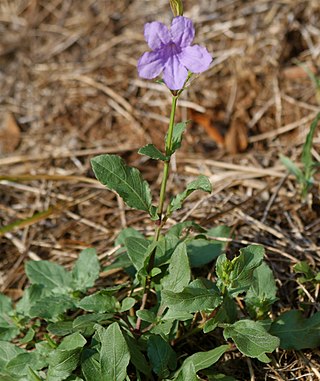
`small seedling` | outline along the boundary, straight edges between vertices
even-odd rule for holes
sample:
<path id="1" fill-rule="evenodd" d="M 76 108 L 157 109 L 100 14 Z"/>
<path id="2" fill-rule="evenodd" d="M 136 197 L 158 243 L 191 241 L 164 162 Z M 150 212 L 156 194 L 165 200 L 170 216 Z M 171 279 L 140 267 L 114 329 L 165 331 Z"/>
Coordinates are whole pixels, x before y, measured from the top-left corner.
<path id="1" fill-rule="evenodd" d="M 311 125 L 304 144 L 301 157 L 301 168 L 290 159 L 286 156 L 282 155 L 281 154 L 280 159 L 289 171 L 289 172 L 295 176 L 301 190 L 301 196 L 304 200 L 310 191 L 314 183 L 314 176 L 320 163 L 314 161 L 312 154 L 312 147 L 313 141 L 315 134 L 320 118 L 320 114 L 319 112 Z"/>

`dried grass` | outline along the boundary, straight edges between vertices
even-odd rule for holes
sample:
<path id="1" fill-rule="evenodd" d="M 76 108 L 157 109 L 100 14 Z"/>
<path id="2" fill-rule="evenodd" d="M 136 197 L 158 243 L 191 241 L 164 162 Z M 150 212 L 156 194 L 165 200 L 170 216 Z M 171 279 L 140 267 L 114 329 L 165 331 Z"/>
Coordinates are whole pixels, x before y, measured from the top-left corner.
<path id="1" fill-rule="evenodd" d="M 113 243 L 118 232 L 125 226 L 133 226 L 147 234 L 152 232 L 144 214 L 128 210 L 115 195 L 104 190 L 93 178 L 89 163 L 91 157 L 100 153 L 119 153 L 130 163 L 141 169 L 155 191 L 158 187 L 158 166 L 135 154 L 138 146 L 151 141 L 161 147 L 165 131 L 170 100 L 163 86 L 137 78 L 136 60 L 146 48 L 142 33 L 144 23 L 156 19 L 169 23 L 170 16 L 167 1 L 116 0 L 2 0 L 0 4 L 0 109 L 2 138 L 0 148 L 0 219 L 2 227 L 23 219 L 20 225 L 5 232 L 1 235 L 0 290 L 15 298 L 20 297 L 26 282 L 23 266 L 27 259 L 50 259 L 69 266 L 84 247 L 95 246 L 103 263 L 108 263 L 114 254 Z M 319 75 L 320 65 L 320 5 L 318 0 L 200 0 L 195 2 L 185 1 L 186 15 L 194 19 L 197 30 L 197 41 L 206 44 L 214 59 L 211 69 L 196 80 L 180 102 L 181 106 L 178 116 L 186 119 L 200 113 L 208 128 L 194 122 L 186 135 L 182 150 L 176 157 L 174 178 L 169 185 L 171 193 L 182 189 L 182 185 L 200 172 L 209 175 L 215 190 L 208 198 L 199 193 L 189 200 L 186 209 L 173 217 L 176 222 L 191 217 L 208 227 L 223 223 L 232 226 L 236 238 L 229 243 L 228 251 L 232 253 L 247 242 L 263 243 L 267 249 L 267 258 L 278 280 L 280 298 L 276 311 L 296 307 L 302 298 L 319 310 L 318 290 L 312 295 L 308 290 L 301 297 L 293 280 L 292 266 L 298 261 L 306 260 L 319 271 L 320 253 L 320 220 L 319 177 L 310 203 L 300 203 L 296 184 L 278 160 L 279 153 L 287 154 L 294 160 L 298 160 L 310 122 L 319 109 L 313 86 L 303 69 L 294 64 L 298 59 Z M 319 380 L 320 357 L 318 351 L 299 353 L 278 351 L 272 365 L 264 367 L 256 363 L 248 364 L 250 380 Z M 232 150 L 239 151 L 239 127 L 248 137 L 249 146 L 246 152 L 231 154 Z M 218 147 L 207 134 L 209 127 L 230 143 Z M 320 136 L 318 131 L 313 153 L 319 161 Z M 8 125 L 8 114 L 14 118 Z M 244 376 L 234 371 L 239 380 Z"/>

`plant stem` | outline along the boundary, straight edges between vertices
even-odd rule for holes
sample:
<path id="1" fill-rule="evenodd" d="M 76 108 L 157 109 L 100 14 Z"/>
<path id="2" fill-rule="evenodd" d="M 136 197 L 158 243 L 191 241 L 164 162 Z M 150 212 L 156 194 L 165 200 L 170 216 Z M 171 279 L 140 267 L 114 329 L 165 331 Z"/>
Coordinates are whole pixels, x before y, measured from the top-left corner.
<path id="1" fill-rule="evenodd" d="M 172 104 L 171 108 L 170 119 L 166 141 L 165 146 L 165 152 L 168 159 L 164 162 L 164 166 L 161 186 L 159 199 L 159 203 L 157 211 L 159 218 L 158 224 L 155 231 L 154 242 L 158 241 L 160 236 L 161 230 L 165 221 L 163 214 L 164 203 L 166 196 L 167 181 L 168 181 L 170 165 L 170 159 L 172 154 L 172 150 L 173 142 L 172 142 L 177 101 L 179 97 L 180 93 L 178 93 L 172 96 Z M 148 275 L 145 283 L 144 292 L 141 305 L 139 310 L 144 310 L 148 295 L 151 283 L 151 277 L 152 276 Z M 154 266 L 155 255 L 156 249 L 154 249 L 150 256 L 149 262 L 147 270 L 149 274 Z M 141 320 L 142 319 L 138 318 L 136 324 L 136 331 L 139 332 L 141 328 Z"/>
<path id="2" fill-rule="evenodd" d="M 174 122 L 177 103 L 178 95 L 172 97 L 172 104 L 168 132 L 166 142 L 165 151 L 167 156 L 169 157 L 167 161 L 164 162 L 164 165 L 162 181 L 159 200 L 159 205 L 157 211 L 161 221 L 162 220 L 163 208 L 165 199 L 167 182 L 169 174 L 170 161 L 170 157 L 172 153 L 172 141 L 174 126 Z M 160 236 L 156 234 L 156 242 Z"/>

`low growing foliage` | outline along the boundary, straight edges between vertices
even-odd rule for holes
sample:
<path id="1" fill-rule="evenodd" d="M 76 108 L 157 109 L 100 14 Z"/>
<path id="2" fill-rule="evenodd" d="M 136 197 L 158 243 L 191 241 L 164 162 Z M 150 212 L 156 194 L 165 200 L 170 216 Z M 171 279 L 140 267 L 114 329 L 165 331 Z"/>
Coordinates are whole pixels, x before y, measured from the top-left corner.
<path id="1" fill-rule="evenodd" d="M 162 72 L 173 99 L 170 122 L 163 152 L 150 143 L 138 152 L 163 163 L 163 174 L 158 205 L 154 199 L 149 186 L 138 169 L 127 166 L 122 158 L 112 155 L 101 155 L 92 159 L 92 166 L 97 179 L 109 189 L 119 194 L 128 206 L 147 213 L 155 229 L 154 236 L 147 237 L 132 228 L 122 230 L 114 245 L 121 245 L 116 261 L 102 270 L 95 249 L 87 249 L 81 252 L 71 271 L 50 261 L 28 261 L 25 269 L 29 282 L 22 298 L 14 305 L 6 295 L 0 295 L 0 381 L 108 381 L 141 380 L 196 381 L 203 370 L 211 370 L 211 380 L 235 380 L 231 377 L 214 373 L 215 365 L 226 352 L 238 351 L 243 355 L 264 363 L 271 362 L 270 354 L 278 348 L 295 349 L 314 348 L 320 344 L 320 312 L 307 318 L 299 311 L 289 311 L 272 320 L 270 311 L 277 298 L 277 290 L 272 271 L 264 260 L 264 247 L 257 245 L 244 246 L 236 255 L 227 255 L 224 244 L 216 239 L 220 237 L 230 238 L 231 231 L 227 226 L 219 226 L 208 230 L 191 221 L 179 222 L 165 232 L 164 226 L 168 218 L 181 208 L 187 197 L 194 191 L 211 192 L 211 184 L 203 174 L 187 185 L 185 190 L 174 197 L 165 205 L 166 189 L 172 155 L 181 145 L 187 122 L 175 124 L 175 112 L 178 99 L 194 74 L 207 70 L 212 58 L 204 47 L 190 46 L 194 36 L 192 21 L 182 16 L 182 2 L 177 0 L 170 2 L 175 15 L 171 29 L 157 22 L 146 25 L 145 36 L 152 51 L 142 56 L 139 62 L 139 70 L 145 78 L 155 78 Z M 95 287 L 100 272 L 120 266 L 129 276 L 130 282 L 107 287 Z M 187 340 L 198 336 L 211 338 L 202 351 L 185 352 Z M 319 277 L 302 263 L 296 270 L 312 283 Z M 194 274 L 208 274 L 208 263 L 213 268 L 206 278 Z M 305 154 L 306 165 L 312 164 Z M 239 297 L 245 303 L 239 308 Z"/>

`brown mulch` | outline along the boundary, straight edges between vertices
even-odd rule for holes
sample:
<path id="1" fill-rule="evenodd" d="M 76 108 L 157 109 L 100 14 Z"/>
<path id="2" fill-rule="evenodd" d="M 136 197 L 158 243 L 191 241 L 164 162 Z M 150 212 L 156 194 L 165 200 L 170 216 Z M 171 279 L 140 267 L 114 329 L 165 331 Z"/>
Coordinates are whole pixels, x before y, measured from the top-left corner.
<path id="1" fill-rule="evenodd" d="M 170 24 L 171 14 L 167 0 L 152 1 L 136 0 L 1 0 L 0 5 L 0 192 L 0 291 L 16 299 L 20 297 L 26 282 L 23 263 L 30 259 L 48 259 L 70 266 L 83 248 L 95 246 L 103 264 L 109 263 L 114 253 L 114 239 L 123 227 L 131 226 L 149 235 L 154 231 L 145 214 L 127 209 L 116 195 L 105 190 L 94 178 L 90 165 L 92 156 L 104 153 L 118 153 L 130 164 L 139 168 L 152 186 L 154 197 L 158 197 L 160 166 L 136 154 L 138 148 L 151 141 L 161 148 L 167 125 L 170 97 L 164 86 L 138 78 L 136 67 L 137 59 L 147 48 L 143 35 L 143 24 L 154 19 Z M 183 210 L 175 214 L 168 224 L 192 218 L 207 228 L 223 223 L 232 226 L 235 238 L 227 248 L 231 254 L 248 242 L 262 243 L 266 248 L 266 259 L 273 270 L 279 287 L 279 300 L 275 309 L 297 308 L 302 301 L 313 304 L 316 311 L 319 288 L 300 294 L 292 268 L 295 263 L 305 259 L 316 271 L 320 271 L 320 175 L 316 174 L 314 190 L 307 200 L 300 200 L 298 185 L 278 159 L 281 152 L 299 163 L 302 146 L 311 122 L 320 110 L 319 96 L 304 67 L 320 77 L 320 4 L 318 0 L 185 0 L 185 15 L 193 19 L 196 27 L 196 43 L 204 44 L 213 55 L 212 68 L 196 79 L 182 97 L 177 119 L 192 119 L 181 149 L 172 165 L 174 175 L 169 184 L 169 191 L 173 193 L 183 189 L 183 185 L 199 173 L 210 176 L 214 190 L 210 196 L 199 193 L 191 197 Z M 299 353 L 278 351 L 271 366 L 247 364 L 255 380 L 312 380 L 319 379 L 320 351 Z M 313 151 L 314 160 L 320 161 L 320 133 L 317 129 Z"/>

